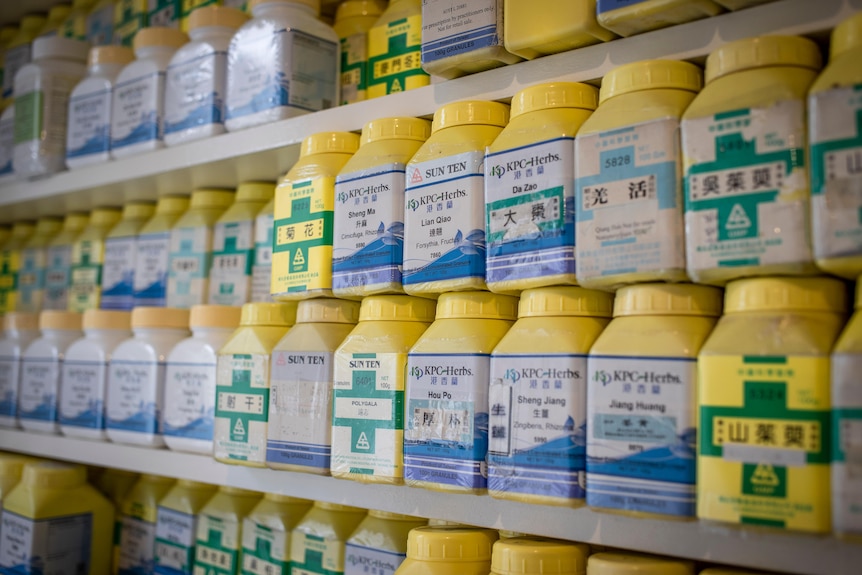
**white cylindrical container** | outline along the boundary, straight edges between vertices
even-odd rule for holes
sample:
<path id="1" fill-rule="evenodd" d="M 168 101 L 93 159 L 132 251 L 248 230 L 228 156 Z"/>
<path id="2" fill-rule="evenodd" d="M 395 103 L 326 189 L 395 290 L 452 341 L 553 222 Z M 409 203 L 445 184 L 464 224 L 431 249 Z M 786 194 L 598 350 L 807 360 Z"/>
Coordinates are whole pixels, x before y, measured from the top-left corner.
<path id="1" fill-rule="evenodd" d="M 125 67 L 117 77 L 113 91 L 111 129 L 111 158 L 119 158 L 163 147 L 164 80 L 167 67 L 176 50 L 188 41 L 186 34 L 178 30 L 159 27 L 141 29 L 134 38 L 134 51 L 137 59 Z"/>
<path id="2" fill-rule="evenodd" d="M 280 120 L 338 105 L 340 40 L 332 28 L 318 19 L 320 8 L 319 0 L 250 0 L 248 4 L 254 18 L 241 27 L 232 39 L 228 53 L 226 111 L 226 128 L 233 131 Z"/>
<path id="3" fill-rule="evenodd" d="M 20 379 L 20 363 L 23 352 L 31 342 L 39 336 L 38 325 L 38 315 L 34 313 L 9 312 L 3 318 L 3 337 L 0 341 L 0 427 L 17 427 L 17 402 Z"/>
<path id="4" fill-rule="evenodd" d="M 14 103 L 9 103 L 2 111 L 0 115 L 0 184 L 12 181 L 16 178 L 13 168 L 14 138 Z"/>
<path id="5" fill-rule="evenodd" d="M 70 96 L 66 140 L 66 166 L 71 169 L 86 165 L 107 161 L 110 156 L 110 136 L 113 86 L 121 70 L 133 60 L 134 56 L 130 48 L 119 46 L 98 46 L 89 50 L 87 76 L 75 86 Z"/>
<path id="6" fill-rule="evenodd" d="M 216 387 L 216 373 L 217 353 L 240 324 L 241 307 L 213 305 L 196 305 L 191 308 L 189 321 L 192 337 L 183 340 L 174 347 L 168 356 L 165 383 L 165 397 L 162 426 L 165 444 L 172 450 L 193 453 L 212 454 Z"/>
<path id="7" fill-rule="evenodd" d="M 57 413 L 61 367 L 68 347 L 83 335 L 81 331 L 82 317 L 78 312 L 52 311 L 42 311 L 39 317 L 39 328 L 42 335 L 32 342 L 23 353 L 21 363 L 20 390 L 18 404 L 20 425 L 26 430 L 49 433 L 57 433 L 59 429 Z"/>
<path id="8" fill-rule="evenodd" d="M 236 30 L 249 19 L 244 13 L 236 9 L 218 6 L 208 6 L 193 10 L 188 20 L 190 41 L 175 53 L 167 69 L 165 93 L 164 140 L 167 146 L 216 135 L 224 132 L 224 102 L 226 85 L 227 49 Z"/>
<path id="9" fill-rule="evenodd" d="M 74 87 L 86 73 L 88 44 L 74 39 L 58 37 L 36 38 L 33 44 L 33 61 L 21 68 L 15 76 L 14 92 L 17 112 L 15 116 L 15 142 L 13 154 L 13 170 L 20 177 L 31 177 L 56 173 L 65 169 L 67 117 L 69 97 Z"/>
<path id="10" fill-rule="evenodd" d="M 189 311 L 172 308 L 149 308 L 137 307 L 132 311 L 131 325 L 134 336 L 121 343 L 114 351 L 108 368 L 108 389 L 106 403 L 106 424 L 108 440 L 118 443 L 158 447 L 165 445 L 158 420 L 163 404 L 166 358 L 175 345 L 188 336 Z"/>
<path id="11" fill-rule="evenodd" d="M 104 412 L 107 384 L 108 363 L 115 348 L 131 336 L 129 312 L 90 309 L 84 312 L 82 321 L 84 337 L 71 344 L 67 350 L 62 367 L 60 386 L 59 415 L 60 432 L 65 436 L 97 440 L 107 440 Z"/>

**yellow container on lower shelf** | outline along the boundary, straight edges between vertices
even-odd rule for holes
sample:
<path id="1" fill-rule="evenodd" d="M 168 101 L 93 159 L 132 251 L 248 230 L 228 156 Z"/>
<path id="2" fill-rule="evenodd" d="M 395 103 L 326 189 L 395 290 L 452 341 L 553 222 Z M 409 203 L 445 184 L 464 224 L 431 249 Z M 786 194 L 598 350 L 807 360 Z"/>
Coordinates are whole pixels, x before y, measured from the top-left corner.
<path id="1" fill-rule="evenodd" d="M 366 510 L 332 503 L 317 501 L 293 530 L 290 545 L 290 557 L 293 573 L 301 573 L 313 575 L 332 575 L 343 574 L 345 570 L 344 558 L 346 540 L 366 515 Z"/>
<path id="2" fill-rule="evenodd" d="M 492 546 L 498 538 L 497 530 L 462 526 L 429 526 L 414 529 L 408 534 L 407 557 L 398 569 L 395 575 L 488 575 L 491 571 Z"/>
<path id="3" fill-rule="evenodd" d="M 587 575 L 694 575 L 694 566 L 692 562 L 674 559 L 627 552 L 602 552 L 590 556 L 587 562 Z"/>
<path id="4" fill-rule="evenodd" d="M 589 546 L 585 544 L 530 536 L 501 539 L 493 545 L 491 575 L 585 575 Z"/>
<path id="5" fill-rule="evenodd" d="M 371 510 L 346 541 L 345 568 L 345 575 L 363 575 L 371 567 L 377 566 L 380 574 L 393 574 L 406 557 L 408 534 L 412 529 L 427 526 L 427 519 L 377 510 Z"/>
<path id="6" fill-rule="evenodd" d="M 243 520 L 261 500 L 262 493 L 231 487 L 222 486 L 200 512 L 198 518 L 193 575 L 234 575 L 239 573 L 239 560 L 241 551 Z"/>
<path id="7" fill-rule="evenodd" d="M 156 574 L 188 573 L 191 571 L 195 555 L 195 541 L 197 532 L 198 514 L 207 502 L 213 497 L 217 490 L 215 485 L 180 479 L 159 503 L 157 512 L 156 535 L 153 562 Z"/>
<path id="8" fill-rule="evenodd" d="M 290 545 L 292 530 L 311 508 L 312 501 L 267 492 L 264 497 L 244 520 L 242 534 L 242 554 L 239 572 L 243 575 L 257 575 L 262 572 L 268 575 L 288 575 L 290 571 Z"/>
<path id="9" fill-rule="evenodd" d="M 144 473 L 134 485 L 120 507 L 118 513 L 119 533 L 114 534 L 114 560 L 120 573 L 135 573 L 137 569 L 146 569 L 153 556 L 155 543 L 158 503 L 176 482 L 173 478 Z"/>

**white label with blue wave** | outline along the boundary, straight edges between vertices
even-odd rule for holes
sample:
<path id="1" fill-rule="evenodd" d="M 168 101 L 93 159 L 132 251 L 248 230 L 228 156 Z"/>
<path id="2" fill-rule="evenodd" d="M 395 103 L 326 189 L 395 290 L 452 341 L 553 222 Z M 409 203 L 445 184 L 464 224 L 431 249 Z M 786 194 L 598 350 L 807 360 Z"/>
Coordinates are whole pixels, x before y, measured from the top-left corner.
<path id="1" fill-rule="evenodd" d="M 401 163 L 393 163 L 341 175 L 336 178 L 334 226 L 336 231 L 333 246 L 333 288 L 340 289 L 378 284 L 401 283 L 402 275 L 404 232 L 404 183 L 405 166 Z"/>
<path id="2" fill-rule="evenodd" d="M 49 422 L 56 422 L 57 410 L 57 400 L 59 384 L 60 362 L 57 358 L 49 357 L 26 357 L 22 360 L 21 369 L 21 379 L 18 405 L 20 418 Z"/>
<path id="3" fill-rule="evenodd" d="M 172 363 L 167 364 L 165 386 L 165 408 L 163 422 L 163 435 L 208 441 L 213 439 L 214 413 L 215 409 L 216 363 Z"/>
<path id="4" fill-rule="evenodd" d="M 166 298 L 171 232 L 161 232 L 141 235 L 137 239 L 135 270 L 133 275 L 134 287 L 134 306 L 141 306 L 164 307 L 166 303 Z"/>
<path id="5" fill-rule="evenodd" d="M 491 492 L 517 493 L 569 499 L 585 498 L 586 410 L 586 385 L 587 360 L 585 355 L 495 355 L 491 357 L 491 382 L 489 396 L 489 470 L 488 487 Z"/>
<path id="6" fill-rule="evenodd" d="M 407 284 L 485 276 L 484 155 L 482 151 L 472 151 L 407 166 L 405 201 L 405 227 L 403 281 Z"/>
<path id="7" fill-rule="evenodd" d="M 578 137 L 575 146 L 577 225 L 577 277 L 582 278 L 632 273 L 642 273 L 685 268 L 684 226 L 680 153 L 680 127 L 678 118 L 667 118 L 605 132 Z"/>
<path id="8" fill-rule="evenodd" d="M 107 428 L 133 432 L 153 434 L 159 431 L 160 394 L 158 392 L 158 383 L 164 379 L 165 365 L 153 362 L 112 360 L 109 367 L 109 388 L 106 413 Z"/>
<path id="9" fill-rule="evenodd" d="M 19 385 L 19 375 L 20 361 L 19 356 L 0 356 L 0 417 L 9 418 L 14 418 L 17 413 L 17 405 Z M 8 343 L 4 345 L 8 350 Z"/>
<path id="10" fill-rule="evenodd" d="M 60 424 L 66 426 L 81 427 L 91 429 L 104 429 L 104 404 L 106 387 L 105 383 L 107 370 L 105 362 L 67 360 L 63 362 L 62 377 L 62 392 L 60 396 Z"/>
<path id="11" fill-rule="evenodd" d="M 183 62 L 169 65 L 166 74 L 165 109 L 165 134 L 174 133 L 211 124 L 222 124 L 224 120 L 224 93 L 226 82 L 226 52 L 214 52 L 207 46 L 201 45 L 199 54 Z"/>
<path id="12" fill-rule="evenodd" d="M 133 235 L 129 237 L 115 237 L 106 239 L 102 275 L 102 290 L 101 309 L 130 311 L 134 306 L 134 279 L 136 260 L 136 239 Z"/>
<path id="13" fill-rule="evenodd" d="M 487 278 L 488 283 L 575 273 L 574 234 L 574 138 L 559 138 L 487 155 L 485 161 L 486 230 L 487 238 Z"/>
<path id="14" fill-rule="evenodd" d="M 482 354 L 412 354 L 408 355 L 407 374 L 407 410 L 405 416 L 404 476 L 406 480 L 437 483 L 475 489 L 487 488 L 488 405 L 489 356 Z"/>
<path id="15" fill-rule="evenodd" d="M 503 2 L 499 0 L 473 0 L 469 2 L 453 2 L 449 0 L 425 0 L 422 5 L 422 53 L 421 60 L 423 64 L 495 46 L 503 46 Z"/>
<path id="16" fill-rule="evenodd" d="M 587 463 L 587 503 L 591 506 L 683 516 L 695 516 L 696 397 L 696 358 L 604 356 L 591 355 L 588 360 Z"/>
<path id="17" fill-rule="evenodd" d="M 126 82 L 116 84 L 114 90 L 112 112 L 111 137 L 111 148 L 115 149 L 150 141 L 162 139 L 161 122 L 159 117 L 160 101 L 163 94 L 164 73 L 155 72 Z"/>
<path id="18" fill-rule="evenodd" d="M 106 154 L 110 147 L 111 97 L 111 90 L 100 89 L 96 91 L 84 94 L 76 94 L 70 98 L 69 102 L 66 158 L 78 158 L 98 154 Z"/>
<path id="19" fill-rule="evenodd" d="M 93 519 L 91 514 L 69 515 L 47 519 L 33 519 L 6 510 L 2 511 L 2 526 L 0 538 L 0 572 L 20 575 L 89 573 Z"/>

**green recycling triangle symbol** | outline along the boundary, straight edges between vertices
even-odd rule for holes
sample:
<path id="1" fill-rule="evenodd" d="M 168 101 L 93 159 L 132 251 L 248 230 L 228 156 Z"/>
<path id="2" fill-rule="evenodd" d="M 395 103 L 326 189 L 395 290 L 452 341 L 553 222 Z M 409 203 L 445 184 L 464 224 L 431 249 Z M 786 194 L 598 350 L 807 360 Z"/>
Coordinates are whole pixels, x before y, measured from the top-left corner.
<path id="1" fill-rule="evenodd" d="M 736 230 L 749 228 L 752 224 L 750 219 L 741 204 L 737 203 L 733 207 L 729 215 L 725 224 L 725 228 L 731 230 Z"/>
<path id="2" fill-rule="evenodd" d="M 246 431 L 241 419 L 237 419 L 235 426 L 234 424 L 233 433 L 235 435 L 245 435 Z"/>

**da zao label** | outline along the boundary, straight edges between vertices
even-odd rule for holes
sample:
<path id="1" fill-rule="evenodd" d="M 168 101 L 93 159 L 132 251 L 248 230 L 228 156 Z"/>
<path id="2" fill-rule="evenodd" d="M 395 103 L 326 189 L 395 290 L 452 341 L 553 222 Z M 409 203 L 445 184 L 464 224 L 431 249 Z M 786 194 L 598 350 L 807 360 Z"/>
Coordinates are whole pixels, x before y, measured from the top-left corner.
<path id="1" fill-rule="evenodd" d="M 196 541 L 194 570 L 191 575 L 235 575 L 239 561 L 241 527 L 238 522 L 204 515 L 199 517 Z"/>
<path id="2" fill-rule="evenodd" d="M 284 531 L 273 529 L 247 518 L 243 522 L 242 539 L 242 553 L 241 574 L 246 575 L 289 575 L 290 571 L 289 552 L 290 534 Z"/>
<path id="3" fill-rule="evenodd" d="M 422 16 L 417 14 L 378 26 L 372 27 L 368 33 L 368 97 L 373 98 L 424 86 L 430 84 L 430 78 L 421 67 L 422 29 Z"/>
<path id="4" fill-rule="evenodd" d="M 269 408 L 269 356 L 258 354 L 231 354 L 218 356 L 214 438 L 214 456 L 219 459 L 228 459 L 252 463 L 263 466 L 266 458 L 267 416 Z"/>

